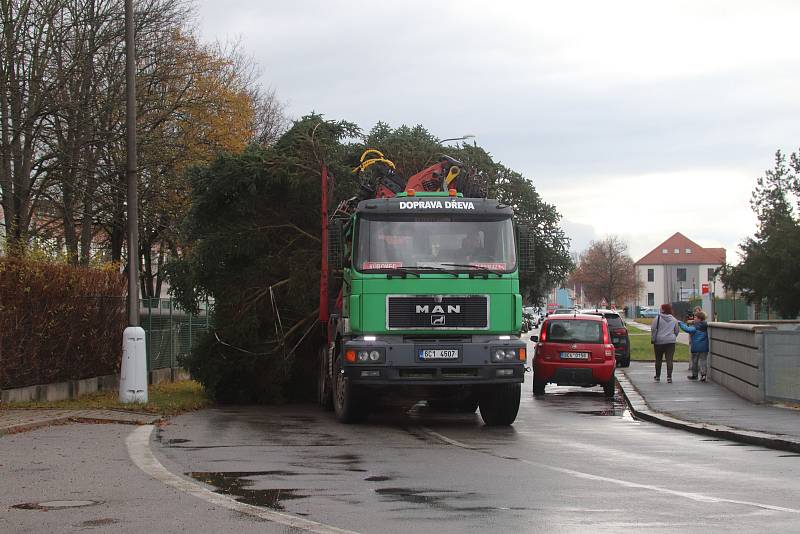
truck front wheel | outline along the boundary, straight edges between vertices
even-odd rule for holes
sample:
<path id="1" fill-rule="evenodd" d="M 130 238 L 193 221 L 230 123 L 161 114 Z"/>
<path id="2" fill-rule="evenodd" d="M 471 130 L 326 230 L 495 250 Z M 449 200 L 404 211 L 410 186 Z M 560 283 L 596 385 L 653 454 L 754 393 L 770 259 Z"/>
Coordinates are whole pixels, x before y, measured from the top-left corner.
<path id="1" fill-rule="evenodd" d="M 479 402 L 480 413 L 486 425 L 491 426 L 504 426 L 511 425 L 515 420 L 518 413 L 521 393 L 521 386 L 518 384 L 505 384 L 488 387 L 483 393 Z"/>
<path id="2" fill-rule="evenodd" d="M 341 359 L 337 359 L 336 365 L 334 367 L 334 397 L 333 401 L 335 414 L 339 422 L 347 424 L 362 422 L 368 416 L 368 411 L 365 400 L 358 390 L 344 375 L 341 371 Z"/>

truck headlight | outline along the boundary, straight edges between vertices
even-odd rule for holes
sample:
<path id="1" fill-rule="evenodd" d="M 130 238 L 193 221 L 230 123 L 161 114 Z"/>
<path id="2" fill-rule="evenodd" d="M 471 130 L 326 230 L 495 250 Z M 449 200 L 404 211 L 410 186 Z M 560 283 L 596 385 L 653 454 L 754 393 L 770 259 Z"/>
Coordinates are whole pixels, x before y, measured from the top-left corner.
<path id="1" fill-rule="evenodd" d="M 508 362 L 517 360 L 518 356 L 517 349 L 507 348 L 498 348 L 492 350 L 492 360 L 495 362 Z"/>
<path id="2" fill-rule="evenodd" d="M 347 358 L 347 361 L 353 363 L 361 365 L 366 364 L 379 364 L 384 363 L 386 359 L 385 354 L 385 349 L 381 347 L 356 347 L 358 348 L 348 349 L 347 353 L 352 355 L 352 359 Z"/>

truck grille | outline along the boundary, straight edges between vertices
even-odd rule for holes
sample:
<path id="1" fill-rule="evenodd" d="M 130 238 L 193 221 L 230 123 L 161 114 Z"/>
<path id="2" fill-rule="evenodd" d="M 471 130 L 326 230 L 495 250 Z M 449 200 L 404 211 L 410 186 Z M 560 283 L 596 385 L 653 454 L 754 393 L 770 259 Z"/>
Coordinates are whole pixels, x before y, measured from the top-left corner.
<path id="1" fill-rule="evenodd" d="M 392 329 L 410 328 L 419 329 L 457 329 L 461 328 L 478 329 L 485 329 L 489 327 L 489 308 L 488 295 L 467 295 L 463 296 L 443 296 L 439 298 L 432 296 L 387 296 L 387 328 Z"/>

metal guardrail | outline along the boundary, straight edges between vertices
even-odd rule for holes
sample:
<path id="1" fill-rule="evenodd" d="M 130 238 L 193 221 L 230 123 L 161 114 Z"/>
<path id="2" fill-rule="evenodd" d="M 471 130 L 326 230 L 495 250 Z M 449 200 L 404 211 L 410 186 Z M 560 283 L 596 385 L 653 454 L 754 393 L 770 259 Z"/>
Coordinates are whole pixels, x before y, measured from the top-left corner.
<path id="1" fill-rule="evenodd" d="M 180 359 L 189 354 L 201 335 L 208 331 L 211 318 L 212 306 L 207 302 L 202 303 L 198 314 L 188 313 L 177 306 L 172 299 L 166 298 L 140 299 L 140 324 L 146 333 L 147 366 L 148 370 L 180 367 Z"/>

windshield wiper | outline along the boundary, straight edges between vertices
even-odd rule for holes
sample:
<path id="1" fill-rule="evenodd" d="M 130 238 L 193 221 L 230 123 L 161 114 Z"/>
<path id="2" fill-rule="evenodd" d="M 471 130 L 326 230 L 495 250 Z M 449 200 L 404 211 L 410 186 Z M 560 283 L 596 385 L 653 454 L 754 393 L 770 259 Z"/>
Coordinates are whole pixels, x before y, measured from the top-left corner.
<path id="1" fill-rule="evenodd" d="M 485 267 L 477 265 L 468 264 L 452 263 L 442 263 L 441 265 L 447 266 L 468 268 L 479 271 L 482 273 L 490 273 L 499 276 L 503 274 L 502 272 Z"/>
<path id="2" fill-rule="evenodd" d="M 393 267 L 386 270 L 391 271 L 386 273 L 387 278 L 391 278 L 393 276 L 401 276 L 405 278 L 409 274 L 417 276 L 419 278 L 421 273 L 413 271 L 411 267 L 399 266 L 401 267 Z"/>
<path id="3" fill-rule="evenodd" d="M 391 268 L 390 270 L 400 273 L 404 275 L 413 274 L 419 278 L 421 273 L 428 271 L 441 272 L 458 278 L 458 275 L 447 269 L 441 267 L 431 266 L 400 266 Z M 388 273 L 387 276 L 393 275 L 395 273 Z"/>

